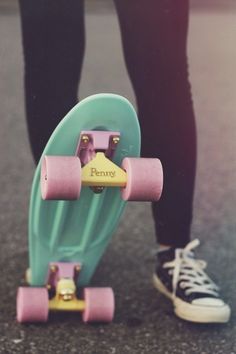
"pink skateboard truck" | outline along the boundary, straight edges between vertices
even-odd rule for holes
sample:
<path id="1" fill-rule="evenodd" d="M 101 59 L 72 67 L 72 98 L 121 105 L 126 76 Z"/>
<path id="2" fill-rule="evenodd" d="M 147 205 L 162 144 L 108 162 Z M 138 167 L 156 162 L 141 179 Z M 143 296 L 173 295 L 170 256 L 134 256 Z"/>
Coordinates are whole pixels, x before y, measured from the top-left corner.
<path id="1" fill-rule="evenodd" d="M 82 316 L 83 322 L 111 322 L 113 318 L 115 306 L 113 290 L 110 288 L 84 288 L 82 299 L 77 298 L 77 288 L 76 284 L 81 268 L 81 264 L 72 262 L 70 263 L 56 262 L 50 264 L 49 267 L 46 287 L 19 287 L 17 295 L 17 321 L 21 323 L 28 322 L 46 322 L 48 319 L 49 311 L 66 311 L 81 312 Z"/>
<path id="2" fill-rule="evenodd" d="M 107 131 L 82 131 L 80 137 L 75 156 L 45 156 L 42 163 L 41 178 L 41 182 L 42 198 L 48 200 L 75 200 L 79 198 L 81 190 L 81 186 L 90 186 L 95 193 L 101 193 L 105 187 L 120 187 L 122 199 L 132 201 L 155 201 L 159 200 L 162 192 L 163 182 L 163 173 L 160 160 L 156 158 L 137 158 L 127 157 L 123 159 L 121 166 L 118 166 L 110 160 L 112 159 L 120 140 L 120 133 Z"/>

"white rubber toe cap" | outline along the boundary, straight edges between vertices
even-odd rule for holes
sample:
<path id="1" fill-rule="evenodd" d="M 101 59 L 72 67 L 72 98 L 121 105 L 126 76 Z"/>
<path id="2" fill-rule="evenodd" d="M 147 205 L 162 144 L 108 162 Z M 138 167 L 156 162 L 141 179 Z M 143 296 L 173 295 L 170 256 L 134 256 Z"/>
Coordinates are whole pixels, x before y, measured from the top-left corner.
<path id="1" fill-rule="evenodd" d="M 196 299 L 192 301 L 192 305 L 201 306 L 205 306 L 210 307 L 208 306 L 217 307 L 221 307 L 225 305 L 224 301 L 220 299 L 212 298 L 208 298 L 202 298 Z"/>
<path id="2" fill-rule="evenodd" d="M 192 303 L 188 303 L 178 298 L 174 299 L 175 312 L 177 316 L 183 319 L 194 322 L 203 323 L 225 323 L 229 321 L 230 315 L 230 307 L 226 304 L 220 299 L 205 298 L 193 300 Z"/>

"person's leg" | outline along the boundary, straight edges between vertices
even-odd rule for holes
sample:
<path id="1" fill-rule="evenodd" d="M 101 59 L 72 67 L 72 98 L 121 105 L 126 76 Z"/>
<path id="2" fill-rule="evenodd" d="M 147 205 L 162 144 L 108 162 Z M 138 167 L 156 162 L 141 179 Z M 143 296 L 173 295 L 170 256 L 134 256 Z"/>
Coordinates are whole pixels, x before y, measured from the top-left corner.
<path id="1" fill-rule="evenodd" d="M 152 0 L 147 3 L 143 0 L 115 0 L 118 13 L 127 68 L 135 91 L 142 134 L 142 155 L 146 157 L 158 157 L 162 161 L 164 173 L 164 183 L 163 194 L 159 203 L 153 203 L 153 212 L 158 242 L 165 245 L 184 246 L 189 242 L 191 221 L 196 159 L 196 141 L 195 122 L 188 73 L 186 46 L 188 19 L 188 0 L 179 1 L 171 0 Z"/>
<path id="2" fill-rule="evenodd" d="M 143 0 L 115 0 L 119 16 L 126 62 L 136 95 L 143 140 L 142 151 L 143 156 L 159 157 L 162 161 L 164 173 L 164 188 L 160 203 L 153 203 L 153 213 L 155 221 L 157 238 L 158 242 L 166 246 L 173 246 L 168 249 L 158 252 L 156 268 L 153 278 L 154 286 L 173 301 L 175 313 L 183 319 L 198 322 L 228 322 L 230 315 L 230 309 L 219 296 L 218 288 L 204 272 L 205 264 L 196 260 L 193 251 L 198 245 L 197 239 L 189 243 L 192 211 L 196 158 L 196 139 L 195 122 L 188 73 L 186 46 L 188 19 L 188 0 L 151 0 L 147 2 Z"/>
<path id="3" fill-rule="evenodd" d="M 85 42 L 84 19 L 84 8 L 83 0 L 39 0 L 35 1 L 29 0 L 19 0 L 21 17 L 23 44 L 25 67 L 25 84 L 26 110 L 27 122 L 31 146 L 35 162 L 38 162 L 45 145 L 53 130 L 66 113 L 77 103 L 77 91 L 80 78 L 83 59 Z"/>

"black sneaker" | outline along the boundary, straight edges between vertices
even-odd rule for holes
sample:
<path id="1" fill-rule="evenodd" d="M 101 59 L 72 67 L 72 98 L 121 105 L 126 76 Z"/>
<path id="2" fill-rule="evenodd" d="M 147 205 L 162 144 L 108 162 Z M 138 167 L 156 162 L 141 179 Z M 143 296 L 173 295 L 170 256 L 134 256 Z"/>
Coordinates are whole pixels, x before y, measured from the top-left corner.
<path id="1" fill-rule="evenodd" d="M 175 314 L 182 319 L 194 322 L 205 323 L 223 323 L 228 322 L 230 315 L 230 307 L 219 297 L 219 288 L 207 275 L 204 271 L 207 265 L 205 261 L 195 259 L 193 251 L 199 244 L 199 240 L 193 240 L 184 249 L 177 249 L 171 248 L 165 251 L 158 252 L 157 257 L 157 263 L 156 272 L 153 276 L 153 281 L 154 285 L 159 291 L 172 300 L 174 307 Z"/>

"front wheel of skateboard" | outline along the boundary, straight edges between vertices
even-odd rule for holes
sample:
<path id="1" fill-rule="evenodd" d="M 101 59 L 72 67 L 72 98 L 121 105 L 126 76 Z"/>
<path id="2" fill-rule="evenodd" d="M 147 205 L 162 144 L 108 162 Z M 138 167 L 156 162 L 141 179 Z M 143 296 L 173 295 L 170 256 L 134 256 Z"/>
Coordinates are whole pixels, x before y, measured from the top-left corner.
<path id="1" fill-rule="evenodd" d="M 122 168 L 126 171 L 127 175 L 127 182 L 126 187 L 121 189 L 121 193 L 123 200 L 136 201 L 158 201 L 161 196 L 163 185 L 163 172 L 161 163 L 159 159 L 155 158 L 125 158 L 122 162 Z"/>
<path id="2" fill-rule="evenodd" d="M 115 307 L 114 294 L 112 288 L 85 288 L 84 291 L 85 309 L 82 314 L 83 322 L 111 322 L 113 319 Z"/>
<path id="3" fill-rule="evenodd" d="M 17 321 L 21 323 L 30 322 L 46 322 L 48 318 L 49 308 L 48 292 L 46 288 L 20 287 L 19 286 L 17 294 L 17 305 L 16 303 L 17 311 Z"/>
<path id="4" fill-rule="evenodd" d="M 74 200 L 79 198 L 81 187 L 81 164 L 80 159 L 76 156 L 44 156 L 42 161 L 41 174 L 41 192 L 43 200 Z"/>

